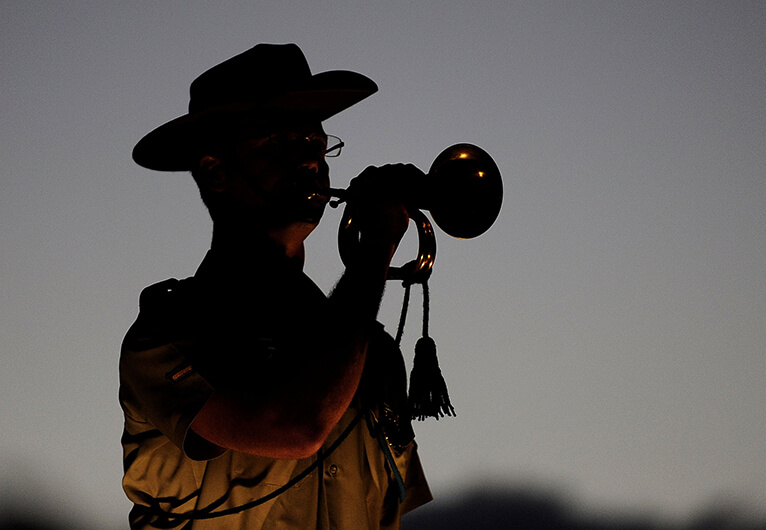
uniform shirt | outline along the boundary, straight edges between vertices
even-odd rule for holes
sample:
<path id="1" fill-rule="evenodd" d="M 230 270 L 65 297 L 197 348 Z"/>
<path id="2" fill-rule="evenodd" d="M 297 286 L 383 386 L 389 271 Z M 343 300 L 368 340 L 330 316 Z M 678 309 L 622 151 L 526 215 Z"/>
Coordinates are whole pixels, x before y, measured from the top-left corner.
<path id="1" fill-rule="evenodd" d="M 178 283 L 171 281 L 147 289 L 142 295 L 140 315 L 124 339 L 120 363 L 120 400 L 125 418 L 125 429 L 122 441 L 124 461 L 123 489 L 134 505 L 129 517 L 131 528 L 168 528 L 327 529 L 398 528 L 401 515 L 430 500 L 431 496 L 413 441 L 401 452 L 392 450 L 376 434 L 374 411 L 360 410 L 352 406 L 333 430 L 318 453 L 306 459 L 275 459 L 250 455 L 217 447 L 198 436 L 188 428 L 213 391 L 213 387 L 190 363 L 185 351 L 189 345 L 183 338 L 168 340 L 163 330 L 162 303 L 158 312 L 152 297 L 172 290 Z M 237 508 L 275 492 L 318 461 L 319 465 L 281 494 L 261 504 L 241 511 Z M 216 268 L 204 262 L 197 274 L 203 277 Z M 405 494 L 400 503 L 396 474 L 402 478 Z M 342 438 L 338 446 L 327 456 L 330 446 Z M 206 518 L 222 512 L 228 515 Z"/>

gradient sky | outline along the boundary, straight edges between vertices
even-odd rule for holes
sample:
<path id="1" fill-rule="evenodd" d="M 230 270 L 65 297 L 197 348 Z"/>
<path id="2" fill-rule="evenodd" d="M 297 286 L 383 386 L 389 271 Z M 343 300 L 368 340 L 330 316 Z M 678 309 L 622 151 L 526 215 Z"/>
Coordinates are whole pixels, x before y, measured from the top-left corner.
<path id="1" fill-rule="evenodd" d="M 129 506 L 120 488 L 122 415 L 117 400 L 119 344 L 136 314 L 140 289 L 163 279 L 193 275 L 209 244 L 211 225 L 189 175 L 154 173 L 133 164 L 131 148 L 146 132 L 186 111 L 189 83 L 205 69 L 260 42 L 297 42 L 314 70 L 347 69 L 363 72 L 379 83 L 380 93 L 326 123 L 326 130 L 346 140 L 344 154 L 330 165 L 335 185 L 343 187 L 367 165 L 409 161 L 426 170 L 441 149 L 462 140 L 480 145 L 493 155 L 505 178 L 505 204 L 495 227 L 478 239 L 458 242 L 437 229 L 438 254 L 431 282 L 431 328 L 458 417 L 416 424 L 422 458 L 435 495 L 442 498 L 483 482 L 560 488 L 586 511 L 618 506 L 682 518 L 712 503 L 766 507 L 766 53 L 766 5 L 762 2 L 591 2 L 429 1 L 230 2 L 214 9 L 208 2 L 48 2 L 7 0 L 0 3 L 0 185 L 0 349 L 0 493 L 4 499 L 46 500 L 107 527 L 123 526 Z M 334 239 L 341 212 L 330 210 L 308 245 L 307 272 L 327 291 L 342 271 Z M 403 345 L 408 364 L 419 327 L 421 297 L 416 289 Z M 390 283 L 380 319 L 394 330 L 403 289 Z M 414 258 L 411 233 L 396 259 L 400 264 Z"/>

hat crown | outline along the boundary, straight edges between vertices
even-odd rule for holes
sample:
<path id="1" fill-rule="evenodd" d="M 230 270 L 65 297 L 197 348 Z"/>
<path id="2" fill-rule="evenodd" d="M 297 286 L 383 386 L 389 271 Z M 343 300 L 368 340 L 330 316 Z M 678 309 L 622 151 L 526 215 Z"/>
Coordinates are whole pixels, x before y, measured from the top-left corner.
<path id="1" fill-rule="evenodd" d="M 189 112 L 193 113 L 233 104 L 250 104 L 268 100 L 289 92 L 300 90 L 311 78 L 311 72 L 307 60 L 298 46 L 294 44 L 258 44 L 252 48 L 229 59 L 209 69 L 197 77 L 190 86 Z"/>

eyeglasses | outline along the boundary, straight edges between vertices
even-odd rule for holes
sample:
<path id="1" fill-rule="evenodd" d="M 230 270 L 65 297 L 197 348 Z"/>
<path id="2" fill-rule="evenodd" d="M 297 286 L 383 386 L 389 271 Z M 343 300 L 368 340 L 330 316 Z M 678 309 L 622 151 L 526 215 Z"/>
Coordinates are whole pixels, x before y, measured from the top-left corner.
<path id="1" fill-rule="evenodd" d="M 332 158 L 337 157 L 341 154 L 342 148 L 346 145 L 339 137 L 332 135 L 327 135 L 327 143 L 325 151 L 325 158 Z"/>
<path id="2" fill-rule="evenodd" d="M 255 140 L 255 147 L 257 151 L 273 156 L 280 157 L 288 157 L 297 152 L 308 152 L 320 154 L 327 158 L 333 158 L 339 156 L 345 144 L 339 137 L 332 135 L 317 135 L 297 136 L 289 135 L 275 134 L 260 140 Z"/>

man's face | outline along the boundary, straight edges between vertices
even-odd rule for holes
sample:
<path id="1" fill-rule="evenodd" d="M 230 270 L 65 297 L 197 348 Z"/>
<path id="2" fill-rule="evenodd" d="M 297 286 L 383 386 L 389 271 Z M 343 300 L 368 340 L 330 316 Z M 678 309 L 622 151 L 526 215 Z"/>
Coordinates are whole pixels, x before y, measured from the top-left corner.
<path id="1" fill-rule="evenodd" d="M 329 187 L 329 169 L 324 157 L 327 143 L 326 134 L 319 123 L 299 123 L 271 129 L 267 132 L 254 132 L 246 135 L 234 145 L 233 161 L 227 162 L 227 172 L 232 180 L 234 204 L 253 211 L 269 224 L 276 226 L 284 226 L 295 223 L 317 224 L 322 216 L 326 201 L 314 195 L 317 190 Z"/>

